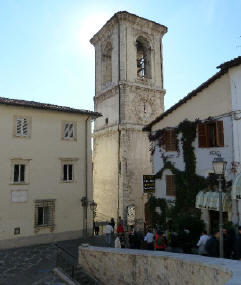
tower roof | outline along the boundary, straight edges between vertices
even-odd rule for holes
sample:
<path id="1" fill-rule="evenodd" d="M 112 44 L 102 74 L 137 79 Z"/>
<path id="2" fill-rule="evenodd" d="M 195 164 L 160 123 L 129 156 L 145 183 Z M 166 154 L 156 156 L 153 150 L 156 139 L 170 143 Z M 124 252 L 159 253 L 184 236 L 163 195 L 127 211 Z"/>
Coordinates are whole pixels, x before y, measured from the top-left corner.
<path id="1" fill-rule="evenodd" d="M 105 31 L 116 24 L 121 21 L 128 21 L 135 24 L 139 24 L 143 27 L 144 26 L 148 26 L 148 28 L 150 28 L 159 32 L 163 35 L 167 32 L 167 27 L 158 23 L 155 22 L 128 12 L 126 11 L 120 11 L 116 13 L 106 22 L 106 23 L 90 40 L 91 44 L 95 44 Z"/>

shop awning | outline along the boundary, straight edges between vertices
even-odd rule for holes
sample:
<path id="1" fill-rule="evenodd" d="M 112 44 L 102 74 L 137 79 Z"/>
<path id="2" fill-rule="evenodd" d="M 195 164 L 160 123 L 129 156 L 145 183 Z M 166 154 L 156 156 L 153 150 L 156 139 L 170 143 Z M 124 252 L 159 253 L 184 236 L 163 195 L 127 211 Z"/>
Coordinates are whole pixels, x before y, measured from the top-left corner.
<path id="1" fill-rule="evenodd" d="M 241 173 L 239 173 L 234 180 L 232 187 L 231 196 L 232 199 L 241 199 Z"/>
<path id="2" fill-rule="evenodd" d="M 210 210 L 219 211 L 219 193 L 217 192 L 207 192 L 201 191 L 197 194 L 196 199 L 196 208 L 202 209 L 206 209 Z M 222 193 L 223 211 L 223 212 L 227 212 L 230 209 L 231 205 L 231 198 L 229 193 Z"/>

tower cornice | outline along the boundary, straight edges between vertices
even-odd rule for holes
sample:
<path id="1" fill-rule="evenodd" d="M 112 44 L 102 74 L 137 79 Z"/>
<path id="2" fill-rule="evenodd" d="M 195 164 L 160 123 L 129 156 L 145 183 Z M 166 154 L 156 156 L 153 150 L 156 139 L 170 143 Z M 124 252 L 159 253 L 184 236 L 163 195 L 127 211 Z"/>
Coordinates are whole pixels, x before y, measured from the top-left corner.
<path id="1" fill-rule="evenodd" d="M 142 29 L 143 29 L 147 28 L 159 33 L 163 36 L 167 31 L 169 29 L 165 26 L 155 22 L 128 12 L 126 11 L 121 11 L 116 13 L 115 13 L 97 33 L 90 39 L 90 43 L 94 45 L 100 40 L 101 40 L 105 34 L 109 32 L 108 31 L 112 30 L 115 25 L 119 22 L 123 22 L 127 21 L 128 22 L 134 26 L 142 27 Z"/>
<path id="2" fill-rule="evenodd" d="M 165 95 L 166 91 L 165 89 L 158 89 L 150 86 L 146 86 L 142 84 L 128 82 L 126 81 L 120 81 L 120 83 L 112 86 L 100 92 L 94 96 L 94 101 L 97 102 L 103 101 L 108 98 L 115 96 L 119 87 L 122 89 L 127 89 L 130 91 L 135 91 L 138 95 L 138 92 L 143 92 L 143 91 L 148 94 L 149 93 L 154 94 Z"/>

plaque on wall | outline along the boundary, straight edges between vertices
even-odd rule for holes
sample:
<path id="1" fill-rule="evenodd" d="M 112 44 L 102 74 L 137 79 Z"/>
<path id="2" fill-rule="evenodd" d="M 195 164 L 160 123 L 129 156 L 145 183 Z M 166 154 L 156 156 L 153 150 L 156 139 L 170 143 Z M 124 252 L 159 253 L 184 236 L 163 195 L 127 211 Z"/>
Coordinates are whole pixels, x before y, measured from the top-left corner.
<path id="1" fill-rule="evenodd" d="M 11 201 L 14 202 L 20 202 L 20 203 L 28 201 L 27 200 L 27 190 L 18 190 L 16 191 L 11 191 Z"/>

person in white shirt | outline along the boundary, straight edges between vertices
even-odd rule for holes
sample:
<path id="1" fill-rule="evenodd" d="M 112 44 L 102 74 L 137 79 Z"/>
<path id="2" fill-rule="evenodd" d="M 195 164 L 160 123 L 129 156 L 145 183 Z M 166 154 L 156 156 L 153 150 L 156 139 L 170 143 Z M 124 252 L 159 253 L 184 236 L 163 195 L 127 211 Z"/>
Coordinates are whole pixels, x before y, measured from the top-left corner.
<path id="1" fill-rule="evenodd" d="M 207 235 L 207 231 L 204 230 L 197 244 L 198 248 L 198 254 L 206 256 L 207 254 L 207 250 L 206 252 L 205 246 L 207 241 L 210 237 Z"/>
<path id="2" fill-rule="evenodd" d="M 111 246 L 112 237 L 113 229 L 110 223 L 109 222 L 105 229 L 104 233 L 106 234 L 106 244 L 107 246 Z"/>
<path id="3" fill-rule="evenodd" d="M 121 244 L 120 241 L 119 236 L 118 234 L 115 240 L 115 248 L 121 248 Z"/>
<path id="4" fill-rule="evenodd" d="M 153 240 L 154 242 L 154 236 L 152 232 L 152 229 L 149 228 L 147 233 L 144 238 L 144 242 L 145 240 L 147 244 L 147 249 L 150 250 L 154 250 L 154 245 Z"/>

